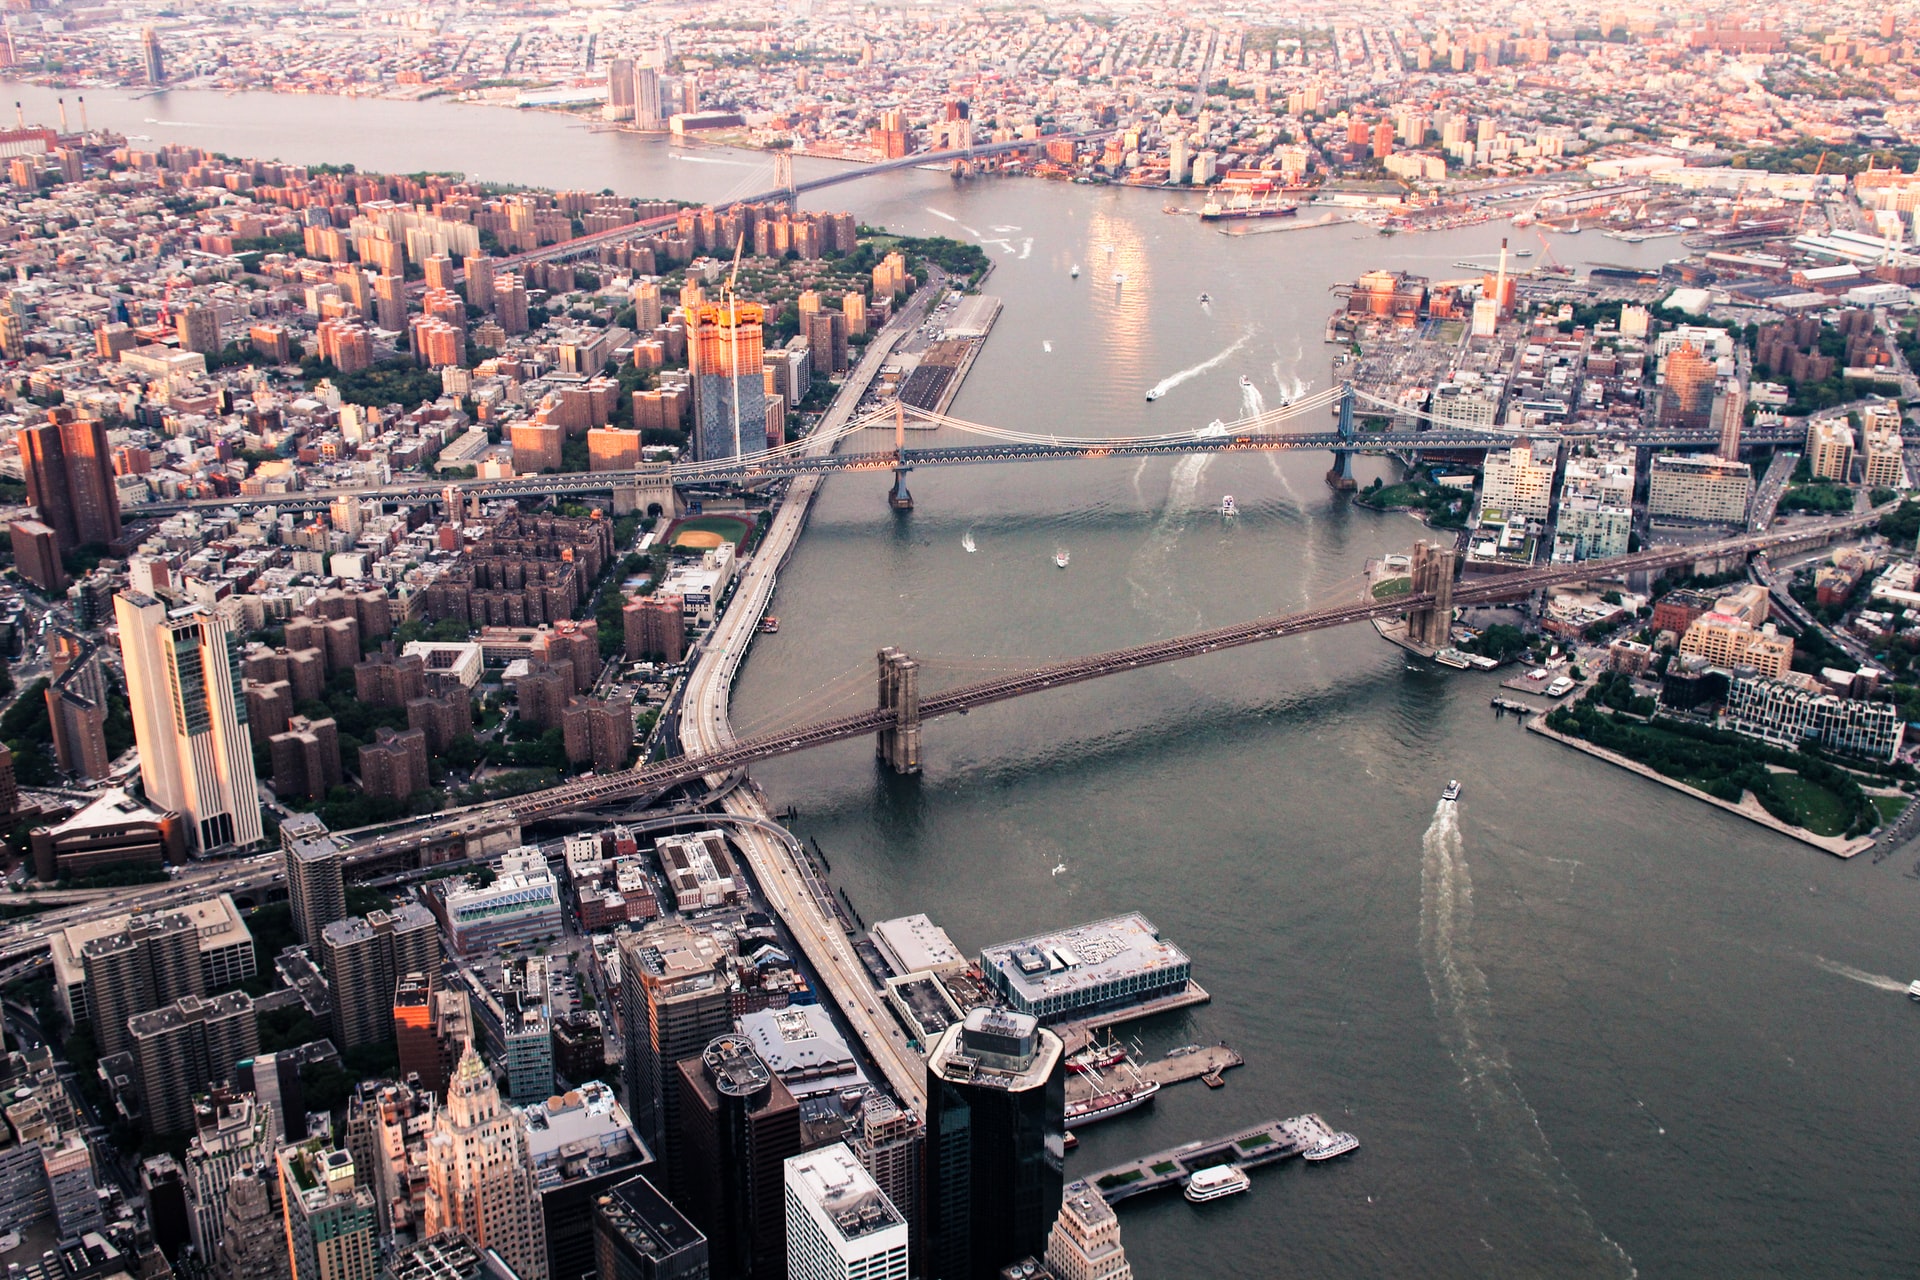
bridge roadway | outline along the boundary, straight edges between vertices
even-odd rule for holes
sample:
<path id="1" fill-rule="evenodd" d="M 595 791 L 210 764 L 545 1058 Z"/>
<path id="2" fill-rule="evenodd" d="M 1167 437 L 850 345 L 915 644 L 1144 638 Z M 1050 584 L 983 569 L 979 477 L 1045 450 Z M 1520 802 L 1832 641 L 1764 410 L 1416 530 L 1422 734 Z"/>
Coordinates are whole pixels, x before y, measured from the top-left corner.
<path id="1" fill-rule="evenodd" d="M 1191 437 L 1044 442 L 1009 442 L 979 446 L 949 446 L 794 454 L 771 460 L 748 459 L 736 467 L 714 462 L 673 464 L 668 471 L 675 484 L 739 482 L 786 477 L 941 466 L 1188 455 L 1203 452 L 1312 450 L 1388 454 L 1411 450 L 1472 450 L 1511 446 L 1515 435 L 1465 430 L 1438 430 L 1419 432 L 1364 433 L 1347 442 L 1337 432 L 1208 434 L 1199 431 Z M 320 509 L 347 493 L 371 501 L 435 502 L 448 486 L 480 498 L 604 493 L 621 483 L 659 480 L 658 467 L 454 482 L 437 486 L 425 479 L 357 489 L 328 489 L 286 494 L 228 496 L 141 504 L 139 514 L 166 515 L 187 510 L 245 506 L 278 509 Z M 1716 432 L 1676 428 L 1624 435 L 1566 435 L 1554 438 L 1612 440 L 1647 448 L 1709 448 L 1718 442 Z M 1803 442 L 1804 432 L 1749 427 L 1742 442 L 1754 447 Z"/>
<path id="2" fill-rule="evenodd" d="M 1040 138 L 976 144 L 973 148 L 914 154 L 906 157 L 850 167 L 795 183 L 792 189 L 779 188 L 721 201 L 708 206 L 719 212 L 746 205 L 766 204 L 890 171 L 982 157 L 1045 146 L 1054 141 L 1086 141 L 1112 134 L 1113 128 L 1066 134 L 1054 134 Z M 563 259 L 591 251 L 601 246 L 676 225 L 678 214 L 665 217 L 648 219 L 574 238 L 520 254 L 489 260 L 489 270 L 511 270 L 529 263 Z M 464 279 L 464 270 L 456 275 Z"/>
<path id="3" fill-rule="evenodd" d="M 1270 616 L 1163 641 L 1069 659 L 1000 678 L 921 695 L 922 721 L 1070 684 L 1255 643 L 1401 614 L 1433 603 L 1429 594 L 1331 606 L 1283 616 Z M 526 823 L 554 814 L 660 792 L 707 775 L 723 774 L 760 760 L 876 733 L 892 723 L 890 715 L 874 708 L 794 729 L 726 742 L 712 750 L 619 773 L 586 778 L 504 801 L 501 806 Z M 1830 541 L 1833 534 L 1877 523 L 1885 511 L 1873 511 L 1790 528 L 1681 547 L 1663 547 L 1606 560 L 1551 566 L 1457 585 L 1451 598 L 1456 606 L 1508 600 L 1547 587 L 1622 573 L 1654 571 L 1763 550 L 1794 550 Z"/>

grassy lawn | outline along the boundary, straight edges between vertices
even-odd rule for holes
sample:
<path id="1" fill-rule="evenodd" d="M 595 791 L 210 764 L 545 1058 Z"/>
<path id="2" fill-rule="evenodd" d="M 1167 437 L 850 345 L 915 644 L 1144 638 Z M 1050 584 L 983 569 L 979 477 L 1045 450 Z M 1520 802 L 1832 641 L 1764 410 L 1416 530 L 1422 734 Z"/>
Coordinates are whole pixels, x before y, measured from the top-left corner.
<path id="1" fill-rule="evenodd" d="M 1151 1168 L 1154 1174 L 1163 1176 L 1176 1170 L 1178 1166 L 1171 1162 L 1163 1161 L 1155 1163 Z"/>
<path id="2" fill-rule="evenodd" d="M 1776 792 L 1792 806 L 1795 823 L 1818 835 L 1829 836 L 1842 834 L 1847 828 L 1851 816 L 1839 797 L 1795 774 L 1774 774 L 1772 782 Z"/>
<path id="3" fill-rule="evenodd" d="M 1394 578 L 1377 583 L 1372 589 L 1372 597 L 1377 600 L 1385 600 L 1412 593 L 1411 578 Z"/>
<path id="4" fill-rule="evenodd" d="M 1897 820 L 1909 802 L 1911 797 L 1901 796 L 1873 796 L 1871 799 L 1880 812 L 1883 822 L 1891 823 Z"/>
<path id="5" fill-rule="evenodd" d="M 1124 1173 L 1106 1175 L 1098 1179 L 1098 1186 L 1104 1190 L 1109 1190 L 1142 1180 L 1146 1175 L 1137 1170 L 1129 1170 Z"/>

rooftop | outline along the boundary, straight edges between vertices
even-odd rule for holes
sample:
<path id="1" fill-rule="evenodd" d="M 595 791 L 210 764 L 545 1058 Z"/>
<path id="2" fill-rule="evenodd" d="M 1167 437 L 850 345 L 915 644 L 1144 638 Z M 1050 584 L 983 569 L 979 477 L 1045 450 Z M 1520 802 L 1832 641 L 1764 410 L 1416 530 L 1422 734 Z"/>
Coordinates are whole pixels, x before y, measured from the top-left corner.
<path id="1" fill-rule="evenodd" d="M 879 1230 L 904 1223 L 902 1216 L 844 1144 L 837 1143 L 787 1160 L 788 1183 L 797 1183 L 802 1193 L 823 1211 L 844 1240 L 853 1241 Z"/>
<path id="2" fill-rule="evenodd" d="M 1190 964 L 1189 957 L 1179 948 L 1160 939 L 1152 923 L 1141 913 L 1130 913 L 1060 931 L 1033 936 L 984 948 L 980 956 L 983 969 L 996 971 L 1008 987 L 1031 1003 L 1112 981 L 1170 970 Z"/>

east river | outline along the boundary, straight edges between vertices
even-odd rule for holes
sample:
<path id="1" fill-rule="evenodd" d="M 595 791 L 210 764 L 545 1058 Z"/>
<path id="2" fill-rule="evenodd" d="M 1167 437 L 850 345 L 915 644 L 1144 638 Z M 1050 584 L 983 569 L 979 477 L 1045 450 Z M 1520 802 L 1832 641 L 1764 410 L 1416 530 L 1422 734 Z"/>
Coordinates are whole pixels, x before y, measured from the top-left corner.
<path id="1" fill-rule="evenodd" d="M 1920 971 L 1913 847 L 1885 863 L 1842 862 L 1528 734 L 1489 712 L 1490 677 L 1435 673 L 1357 627 L 1176 664 L 1000 705 L 928 725 L 924 777 L 885 778 L 863 742 L 814 751 L 755 769 L 777 807 L 793 806 L 865 920 L 925 910 L 964 948 L 1137 908 L 1188 953 L 1212 1004 L 1138 1028 L 1148 1052 L 1225 1039 L 1248 1058 L 1220 1091 L 1178 1085 L 1142 1111 L 1086 1130 L 1069 1172 L 1308 1110 L 1360 1136 L 1362 1150 L 1341 1162 L 1256 1173 L 1253 1193 L 1198 1209 L 1173 1196 L 1124 1208 L 1123 1236 L 1137 1274 L 1149 1280 L 1236 1276 L 1844 1276 L 1909 1274 L 1919 1253 L 1920 1013 L 1901 992 Z M 1370 514 L 1328 494 L 1321 455 L 1226 455 L 1157 462 L 1050 463 L 917 472 L 911 516 L 890 514 L 882 475 L 830 480 L 779 589 L 780 633 L 760 638 L 738 684 L 734 721 L 747 732 L 867 702 L 875 649 L 897 644 L 927 663 L 927 687 L 1348 596 L 1367 556 L 1406 548 L 1422 531 L 1408 516 Z M 1451 262 L 1496 248 L 1501 225 L 1389 239 L 1349 226 L 1232 238 L 1163 210 L 1164 194 L 904 171 L 812 196 L 889 229 L 987 241 L 1005 311 L 952 412 L 982 423 L 1067 434 L 1132 434 L 1192 427 L 1326 383 L 1328 287 L 1377 266 L 1455 277 Z M 145 99 L 96 89 L 86 96 L 93 124 L 241 155 L 399 171 L 448 168 L 499 181 L 704 200 L 766 188 L 771 167 L 752 154 L 690 151 L 503 108 L 181 92 Z M 1671 239 L 1630 247 L 1591 234 L 1554 243 L 1564 258 L 1649 263 L 1680 251 Z M 31 120 L 54 121 L 52 92 L 13 85 Z M 1435 808 L 1449 777 L 1465 785 L 1456 820 Z"/>

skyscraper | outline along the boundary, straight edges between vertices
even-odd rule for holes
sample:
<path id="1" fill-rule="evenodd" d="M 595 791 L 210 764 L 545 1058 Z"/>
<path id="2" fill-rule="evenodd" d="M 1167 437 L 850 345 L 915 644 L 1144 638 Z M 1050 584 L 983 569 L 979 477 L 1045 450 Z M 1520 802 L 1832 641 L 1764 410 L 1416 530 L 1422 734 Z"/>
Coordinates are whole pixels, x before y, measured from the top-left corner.
<path id="1" fill-rule="evenodd" d="M 991 1280 L 1000 1266 L 1041 1252 L 1062 1200 L 1065 1099 L 1064 1053 L 1060 1038 L 1028 1015 L 980 1007 L 942 1033 L 928 1057 L 927 1147 L 923 1204 L 927 1245 L 925 1273 L 930 1280 Z"/>
<path id="2" fill-rule="evenodd" d="M 62 553 L 88 543 L 111 543 L 121 534 L 120 512 L 104 425 L 97 421 L 74 419 L 69 409 L 50 410 L 50 421 L 22 430 L 17 436 L 29 499 L 44 523 L 54 530 Z"/>
<path id="3" fill-rule="evenodd" d="M 143 60 L 147 83 L 156 86 L 164 84 L 166 77 L 162 47 L 156 30 L 150 26 L 142 29 L 141 40 Z"/>
<path id="4" fill-rule="evenodd" d="M 908 1280 L 908 1227 L 906 1221 L 844 1144 L 836 1143 L 785 1161 L 785 1207 L 790 1280 Z"/>
<path id="5" fill-rule="evenodd" d="M 426 1142 L 427 1184 L 424 1233 L 461 1230 L 478 1246 L 496 1250 L 522 1280 L 547 1280 L 546 1253 L 539 1193 L 523 1130 L 511 1112 L 503 1107 L 494 1079 L 468 1042 Z"/>
<path id="6" fill-rule="evenodd" d="M 269 1105 L 260 1103 L 253 1094 L 218 1091 L 195 1104 L 195 1134 L 184 1157 L 184 1179 L 190 1236 L 201 1259 L 214 1258 L 226 1224 L 229 1195 L 235 1177 L 271 1163 L 283 1130 Z"/>
<path id="7" fill-rule="evenodd" d="M 631 118 L 634 113 L 635 74 L 633 60 L 629 58 L 612 58 L 607 61 L 607 105 L 603 116 L 610 120 L 622 120 Z"/>
<path id="8" fill-rule="evenodd" d="M 321 931 L 318 950 L 321 966 L 332 989 L 334 1042 L 343 1053 L 360 1046 L 391 1041 L 394 1037 L 393 1004 L 401 977 L 413 973 L 438 974 L 441 961 L 441 941 L 433 916 L 418 903 L 405 903 L 390 911 L 376 910 L 363 917 L 352 917 L 327 924 Z"/>
<path id="9" fill-rule="evenodd" d="M 279 1151 L 277 1158 L 287 1251 L 291 1262 L 292 1280 L 376 1280 L 379 1273 L 379 1246 L 373 1193 L 358 1175 L 352 1158 L 347 1151 L 333 1148 L 325 1138 L 317 1137 Z"/>
<path id="10" fill-rule="evenodd" d="M 103 1058 L 129 1048 L 128 1020 L 188 995 L 203 996 L 208 988 L 199 953 L 199 933 L 194 921 L 186 914 L 177 912 L 161 915 L 138 915 L 127 921 L 125 928 L 85 941 L 78 956 L 84 976 L 84 996 L 98 1052 Z"/>
<path id="11" fill-rule="evenodd" d="M 924 1247 L 923 1222 L 921 1203 L 926 1128 L 918 1116 L 895 1105 L 893 1101 L 877 1093 L 870 1093 L 862 1105 L 860 1130 L 848 1138 L 849 1149 L 908 1224 L 910 1256 L 918 1258 Z"/>
<path id="12" fill-rule="evenodd" d="M 289 842 L 284 853 L 286 882 L 294 930 L 301 941 L 312 944 L 317 942 L 325 925 L 347 917 L 343 875 L 343 857 L 339 848 L 326 838 L 304 838 Z"/>
<path id="13" fill-rule="evenodd" d="M 143 782 L 149 804 L 186 815 L 193 848 L 200 851 L 255 844 L 263 835 L 251 744 L 244 725 L 245 709 L 236 697 L 240 684 L 236 654 L 223 619 L 204 607 L 192 606 L 170 612 L 159 600 L 130 590 L 116 596 L 115 609 Z"/>
<path id="14" fill-rule="evenodd" d="M 210 1261 L 214 1280 L 287 1280 L 290 1276 L 288 1243 L 278 1197 L 279 1185 L 271 1164 L 257 1170 L 235 1174 L 227 1188 L 220 1241 Z"/>
<path id="15" fill-rule="evenodd" d="M 620 938 L 622 1021 L 625 1037 L 625 1081 L 628 1113 L 644 1144 L 667 1164 L 669 1194 L 679 1194 L 678 1156 L 671 1136 L 680 1103 L 671 1079 L 674 1062 L 698 1055 L 713 1038 L 731 1029 L 732 1018 L 720 951 L 715 941 L 676 922 L 662 921 Z"/>
<path id="16" fill-rule="evenodd" d="M 703 1235 L 675 1209 L 644 1176 L 636 1176 L 611 1188 L 597 1198 L 594 1209 L 595 1263 L 598 1280 L 709 1280 L 709 1244 Z"/>
<path id="17" fill-rule="evenodd" d="M 678 1155 L 684 1166 L 680 1181 L 685 1193 L 675 1198 L 709 1238 L 713 1280 L 785 1280 L 787 1268 L 784 1184 L 786 1159 L 801 1152 L 800 1105 L 742 1035 L 731 1033 L 715 1037 L 700 1056 L 675 1063 L 680 1093 Z"/>
<path id="18" fill-rule="evenodd" d="M 753 303 L 701 304 L 693 309 L 689 350 L 694 386 L 696 457 L 702 460 L 729 457 L 756 450 L 764 440 L 766 408 L 762 330 L 763 308 Z"/>
<path id="19" fill-rule="evenodd" d="M 634 115 L 637 128 L 644 131 L 658 131 L 663 128 L 661 79 L 658 67 L 650 60 L 641 62 L 634 70 Z"/>

